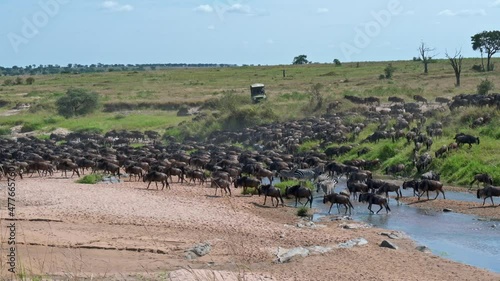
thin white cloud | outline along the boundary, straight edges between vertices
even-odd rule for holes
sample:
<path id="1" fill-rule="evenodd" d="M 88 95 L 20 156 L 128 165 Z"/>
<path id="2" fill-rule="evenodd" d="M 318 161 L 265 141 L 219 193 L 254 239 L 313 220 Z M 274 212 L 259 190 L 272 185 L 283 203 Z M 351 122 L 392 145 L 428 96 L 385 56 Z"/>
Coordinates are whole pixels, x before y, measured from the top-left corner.
<path id="1" fill-rule="evenodd" d="M 116 1 L 112 1 L 108 0 L 110 1 L 104 1 L 101 5 L 102 8 L 107 9 L 113 11 L 121 11 L 125 12 L 127 11 L 131 11 L 135 8 L 131 5 L 127 4 L 123 5 L 119 3 Z"/>
<path id="2" fill-rule="evenodd" d="M 242 4 L 237 3 L 235 4 L 230 5 L 224 9 L 225 12 L 232 13 L 251 14 L 252 11 L 251 10 L 250 6 L 246 5 L 242 5 Z"/>
<path id="3" fill-rule="evenodd" d="M 210 30 L 215 30 L 215 26 L 213 25 L 209 25 L 207 28 Z"/>
<path id="4" fill-rule="evenodd" d="M 439 12 L 438 15 L 443 16 L 484 16 L 487 14 L 485 10 L 483 9 L 465 9 L 457 11 L 454 11 L 447 9 Z"/>
<path id="5" fill-rule="evenodd" d="M 318 8 L 316 12 L 320 14 L 324 13 L 328 13 L 329 11 L 329 9 L 327 8 Z"/>
<path id="6" fill-rule="evenodd" d="M 493 2 L 490 4 L 490 7 L 500 7 L 500 0 L 497 0 Z"/>
<path id="7" fill-rule="evenodd" d="M 198 11 L 208 13 L 212 13 L 214 10 L 215 9 L 211 6 L 207 4 L 205 5 L 200 5 L 194 9 L 196 10 L 194 11 Z"/>

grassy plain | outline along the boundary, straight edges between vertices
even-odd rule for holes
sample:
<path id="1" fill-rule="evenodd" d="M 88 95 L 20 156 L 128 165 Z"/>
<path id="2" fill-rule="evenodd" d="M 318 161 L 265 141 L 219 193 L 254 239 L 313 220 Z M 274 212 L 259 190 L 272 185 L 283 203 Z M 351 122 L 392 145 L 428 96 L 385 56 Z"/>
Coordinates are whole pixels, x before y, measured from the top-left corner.
<path id="1" fill-rule="evenodd" d="M 455 86 L 455 77 L 448 60 L 437 60 L 429 65 L 429 74 L 423 74 L 423 64 L 417 61 L 370 62 L 346 63 L 341 66 L 325 64 L 266 66 L 252 66 L 225 68 L 183 68 L 138 72 L 115 72 L 80 74 L 63 74 L 35 76 L 35 83 L 31 85 L 0 86 L 0 123 L 0 133 L 5 134 L 12 126 L 21 125 L 25 131 L 34 131 L 39 134 L 47 134 L 58 127 L 73 130 L 93 128 L 104 132 L 114 129 L 143 130 L 154 130 L 180 137 L 188 135 L 207 136 L 212 130 L 233 129 L 242 125 L 250 125 L 301 118 L 325 113 L 329 101 L 342 100 L 341 111 L 349 110 L 355 106 L 342 97 L 347 94 L 363 97 L 376 96 L 387 102 L 387 96 L 399 96 L 410 102 L 416 93 L 432 101 L 437 97 L 449 97 L 464 93 L 475 93 L 477 85 L 487 78 L 500 88 L 500 76 L 498 70 L 488 73 L 472 71 L 473 64 L 480 64 L 480 59 L 464 59 L 460 88 Z M 494 176 L 496 184 L 500 184 L 500 158 L 498 152 L 500 133 L 499 111 L 494 109 L 468 108 L 451 115 L 447 111 L 432 118 L 427 122 L 440 121 L 445 122 L 444 137 L 434 140 L 432 151 L 451 142 L 455 133 L 462 132 L 481 136 L 481 144 L 470 149 L 463 149 L 443 159 L 436 159 L 432 168 L 441 172 L 447 181 L 460 184 L 469 182 L 473 173 L 488 172 Z M 92 114 L 84 117 L 65 119 L 57 115 L 54 101 L 72 87 L 82 88 L 97 92 L 100 96 L 102 107 Z M 395 163 L 405 163 L 411 166 L 409 158 L 412 148 L 402 140 L 395 143 L 384 141 L 371 146 L 372 151 L 366 155 L 367 159 L 379 158 L 383 161 L 380 169 Z M 249 85 L 257 82 L 266 84 L 268 99 L 265 103 L 254 105 L 250 102 Z M 201 106 L 206 115 L 198 122 L 191 122 L 192 117 L 176 116 L 177 108 L 187 106 Z M 323 106 L 314 112 L 310 101 L 312 87 L 321 83 L 320 94 L 324 100 Z M 474 129 L 470 128 L 471 121 L 486 113 L 493 117 L 491 123 Z M 1 116 L 18 103 L 31 103 L 31 108 L 16 115 Z M 390 62 L 396 69 L 392 79 L 378 79 Z M 356 149 L 338 159 L 339 161 L 356 158 Z M 312 141 L 305 144 L 300 150 L 314 149 L 319 142 Z M 361 135 L 362 139 L 374 130 L 366 130 Z M 493 62 L 500 66 L 500 59 L 494 58 Z M 0 77 L 0 84 L 6 79 L 11 77 Z"/>

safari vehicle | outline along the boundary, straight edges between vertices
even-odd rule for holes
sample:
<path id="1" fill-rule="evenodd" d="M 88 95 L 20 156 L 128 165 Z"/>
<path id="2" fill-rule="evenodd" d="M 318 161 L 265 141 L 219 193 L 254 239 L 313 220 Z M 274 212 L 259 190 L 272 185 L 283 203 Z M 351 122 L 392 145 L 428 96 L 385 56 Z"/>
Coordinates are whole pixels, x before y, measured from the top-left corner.
<path id="1" fill-rule="evenodd" d="M 255 83 L 257 84 L 252 84 L 250 87 L 251 98 L 253 103 L 258 103 L 262 100 L 266 99 L 267 97 L 265 93 L 265 88 L 264 90 L 265 85 L 260 83 Z"/>

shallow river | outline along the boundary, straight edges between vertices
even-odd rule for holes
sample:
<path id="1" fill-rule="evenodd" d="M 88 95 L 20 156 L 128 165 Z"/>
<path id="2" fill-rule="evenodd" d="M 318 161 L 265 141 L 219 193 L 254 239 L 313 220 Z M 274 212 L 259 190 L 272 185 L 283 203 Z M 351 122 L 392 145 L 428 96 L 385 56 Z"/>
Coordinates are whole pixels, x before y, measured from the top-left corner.
<path id="1" fill-rule="evenodd" d="M 500 273 L 500 221 L 493 221 L 483 220 L 474 216 L 450 212 L 438 212 L 416 208 L 403 204 L 398 206 L 395 199 L 391 198 L 389 204 L 392 211 L 388 216 L 383 208 L 378 215 L 370 214 L 366 204 L 352 202 L 355 208 L 352 213 L 352 218 L 357 221 L 361 221 L 377 227 L 404 232 L 419 244 L 429 247 L 434 254 L 449 259 Z M 322 204 L 322 192 L 316 194 L 312 206 L 319 211 L 313 216 L 314 220 L 327 216 L 330 203 Z M 474 194 L 445 191 L 447 199 L 480 202 L 483 200 L 475 198 Z M 345 188 L 345 181 L 341 181 L 336 188 L 337 192 Z M 403 196 L 412 196 L 412 190 L 403 190 Z M 334 205 L 331 212 L 332 216 L 337 215 L 338 211 Z M 376 212 L 379 206 L 375 205 L 371 208 Z M 430 192 L 431 199 L 435 196 L 435 192 Z M 341 207 L 341 215 L 345 209 Z"/>

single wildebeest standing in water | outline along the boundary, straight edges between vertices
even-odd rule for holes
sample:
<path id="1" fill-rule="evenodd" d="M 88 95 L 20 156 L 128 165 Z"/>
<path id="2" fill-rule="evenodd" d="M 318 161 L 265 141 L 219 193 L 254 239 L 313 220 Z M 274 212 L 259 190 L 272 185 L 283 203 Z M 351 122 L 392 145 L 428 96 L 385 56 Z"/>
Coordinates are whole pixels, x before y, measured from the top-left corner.
<path id="1" fill-rule="evenodd" d="M 371 193 L 364 193 L 359 195 L 359 202 L 365 202 L 369 203 L 368 208 L 373 215 L 374 211 L 371 208 L 372 205 L 375 204 L 380 206 L 380 209 L 375 213 L 378 214 L 385 206 L 386 212 L 387 214 L 391 210 L 388 204 L 387 198 L 386 198 L 382 196 Z"/>
<path id="2" fill-rule="evenodd" d="M 297 203 L 300 202 L 301 197 L 302 198 L 307 198 L 307 201 L 302 205 L 306 206 L 309 201 L 310 205 L 310 208 L 312 208 L 313 195 L 311 190 L 305 187 L 303 187 L 299 185 L 295 185 L 290 187 L 288 186 L 286 187 L 285 192 L 285 196 L 292 195 L 295 197 L 295 207 L 297 207 Z"/>
<path id="3" fill-rule="evenodd" d="M 479 188 L 479 183 L 481 182 L 485 184 L 493 185 L 493 180 L 491 176 L 489 174 L 485 173 L 480 173 L 475 175 L 473 180 L 470 184 L 470 188 L 468 189 L 472 189 L 474 181 L 475 183 L 476 181 Z"/>
<path id="4" fill-rule="evenodd" d="M 336 203 L 339 212 L 340 214 L 340 210 L 339 206 L 340 204 L 344 205 L 346 209 L 345 213 L 346 215 L 348 210 L 349 210 L 349 214 L 351 214 L 351 210 L 354 208 L 351 202 L 350 201 L 348 196 L 343 195 L 335 193 L 331 193 L 331 194 L 324 195 L 323 202 L 325 204 L 330 201 L 331 205 L 328 212 L 330 215 L 332 206 Z"/>
<path id="5" fill-rule="evenodd" d="M 494 206 L 493 197 L 494 196 L 500 197 L 500 188 L 490 185 L 489 185 L 485 187 L 485 188 L 477 190 L 477 199 L 484 198 L 483 203 L 483 207 L 485 204 L 485 202 L 488 197 L 491 199 L 492 205 L 493 206 Z"/>

